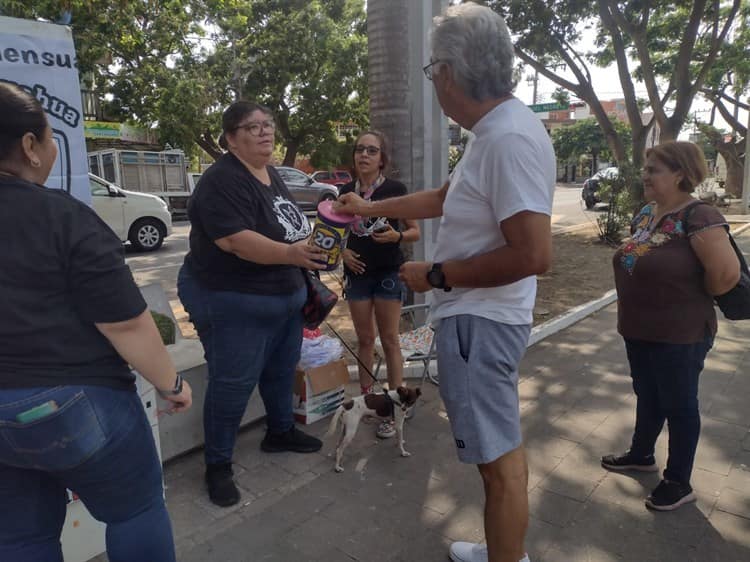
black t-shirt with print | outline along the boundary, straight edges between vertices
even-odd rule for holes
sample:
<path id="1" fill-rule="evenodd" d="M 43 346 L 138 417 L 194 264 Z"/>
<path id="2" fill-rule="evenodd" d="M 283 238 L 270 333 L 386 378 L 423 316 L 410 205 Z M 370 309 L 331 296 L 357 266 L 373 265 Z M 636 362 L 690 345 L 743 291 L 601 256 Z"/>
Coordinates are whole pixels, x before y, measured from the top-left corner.
<path id="1" fill-rule="evenodd" d="M 404 260 L 399 242 L 387 243 L 377 243 L 370 236 L 360 237 L 351 232 L 348 238 L 347 247 L 360 255 L 359 260 L 365 263 L 365 274 L 381 271 L 398 269 Z M 395 180 L 386 178 L 382 184 L 374 190 L 369 200 L 373 201 L 406 195 L 408 191 L 404 184 Z M 341 187 L 340 194 L 355 192 L 355 182 L 351 182 Z M 398 219 L 388 219 L 388 223 L 397 231 L 401 230 Z M 354 275 L 351 271 L 345 268 L 347 275 Z"/>
<path id="2" fill-rule="evenodd" d="M 269 166 L 270 185 L 263 184 L 230 152 L 220 157 L 201 177 L 188 203 L 188 216 L 191 223 L 190 250 L 185 259 L 186 264 L 202 286 L 213 290 L 274 295 L 291 294 L 303 286 L 304 280 L 300 268 L 292 265 L 265 265 L 242 259 L 221 249 L 215 244 L 216 240 L 246 230 L 251 230 L 277 242 L 290 244 L 306 238 L 312 233 L 309 221 L 299 209 L 276 170 Z"/>
<path id="3" fill-rule="evenodd" d="M 64 192 L 46 188 L 15 178 L 0 178 L 0 239 L 4 242 L 0 257 L 0 388 L 22 388 L 64 385 L 95 385 L 127 390 L 134 389 L 134 377 L 126 363 L 94 324 L 120 322 L 139 316 L 145 309 L 146 304 L 125 262 L 122 242 L 91 208 Z"/>

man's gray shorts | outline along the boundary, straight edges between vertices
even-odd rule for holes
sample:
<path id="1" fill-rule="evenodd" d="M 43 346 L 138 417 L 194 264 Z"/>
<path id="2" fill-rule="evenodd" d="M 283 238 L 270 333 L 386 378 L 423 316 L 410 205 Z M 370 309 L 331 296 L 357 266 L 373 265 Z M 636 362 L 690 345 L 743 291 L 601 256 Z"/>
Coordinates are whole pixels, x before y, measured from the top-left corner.
<path id="1" fill-rule="evenodd" d="M 518 391 L 518 366 L 527 346 L 530 325 L 510 325 L 471 315 L 460 315 L 440 320 L 436 335 L 440 392 L 450 420 L 459 458 L 463 463 L 486 464 L 522 445 Z"/>

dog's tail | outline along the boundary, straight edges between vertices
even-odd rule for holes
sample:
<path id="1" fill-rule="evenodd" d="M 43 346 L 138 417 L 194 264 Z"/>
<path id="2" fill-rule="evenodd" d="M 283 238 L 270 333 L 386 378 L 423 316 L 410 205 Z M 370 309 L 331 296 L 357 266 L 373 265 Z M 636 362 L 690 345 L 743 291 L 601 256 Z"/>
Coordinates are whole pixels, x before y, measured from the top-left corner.
<path id="1" fill-rule="evenodd" d="M 326 438 L 331 436 L 335 431 L 341 416 L 344 411 L 343 404 L 337 408 L 334 414 L 329 426 L 328 430 L 325 435 Z"/>

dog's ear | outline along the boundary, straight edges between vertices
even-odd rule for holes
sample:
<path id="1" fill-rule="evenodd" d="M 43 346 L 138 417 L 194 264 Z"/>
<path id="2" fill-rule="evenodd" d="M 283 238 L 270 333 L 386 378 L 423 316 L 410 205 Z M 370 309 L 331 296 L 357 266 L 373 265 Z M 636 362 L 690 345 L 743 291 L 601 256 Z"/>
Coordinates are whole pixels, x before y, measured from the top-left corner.
<path id="1" fill-rule="evenodd" d="M 415 393 L 417 397 L 421 396 L 421 390 L 419 387 L 415 389 Z"/>
<path id="2" fill-rule="evenodd" d="M 407 387 L 403 386 L 399 386 L 397 389 L 397 393 L 399 397 L 404 398 L 408 396 L 409 390 Z"/>

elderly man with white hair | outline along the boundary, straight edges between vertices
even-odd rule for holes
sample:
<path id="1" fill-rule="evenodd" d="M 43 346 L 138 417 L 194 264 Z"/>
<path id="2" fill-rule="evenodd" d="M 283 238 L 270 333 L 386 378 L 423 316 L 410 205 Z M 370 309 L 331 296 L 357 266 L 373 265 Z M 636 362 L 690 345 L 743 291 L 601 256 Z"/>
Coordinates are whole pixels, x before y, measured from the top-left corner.
<path id="1" fill-rule="evenodd" d="M 536 275 L 547 271 L 551 260 L 551 210 L 556 174 L 556 162 L 550 138 L 539 119 L 513 95 L 513 46 L 504 20 L 492 10 L 467 2 L 448 9 L 434 20 L 432 35 L 432 57 L 424 71 L 433 84 L 443 112 L 472 133 L 467 149 L 449 181 L 443 187 L 380 201 L 365 201 L 353 194 L 342 195 L 337 209 L 355 214 L 410 219 L 441 217 L 433 262 L 408 262 L 401 267 L 400 276 L 416 292 L 433 291 L 432 319 L 436 329 L 440 391 L 448 413 L 460 461 L 477 465 L 484 483 L 486 545 L 458 542 L 451 544 L 450 556 L 455 562 L 527 562 L 523 541 L 528 524 L 527 466 L 521 436 L 518 391 L 518 366 L 527 346 L 536 292 Z"/>

